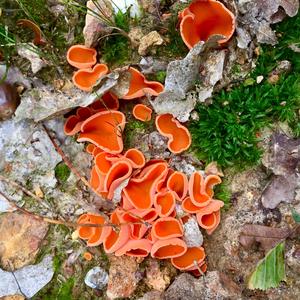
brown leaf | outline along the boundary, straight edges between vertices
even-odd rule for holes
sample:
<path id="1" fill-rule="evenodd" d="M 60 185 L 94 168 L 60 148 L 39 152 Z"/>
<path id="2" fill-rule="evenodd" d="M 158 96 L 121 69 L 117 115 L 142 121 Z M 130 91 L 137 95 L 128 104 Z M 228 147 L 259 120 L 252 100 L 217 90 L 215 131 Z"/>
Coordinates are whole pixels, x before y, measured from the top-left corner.
<path id="1" fill-rule="evenodd" d="M 280 241 L 286 238 L 290 235 L 291 231 L 289 228 L 274 228 L 266 226 L 260 225 L 247 224 L 243 226 L 243 227 L 239 237 L 239 241 L 244 248 L 250 249 L 255 243 L 259 243 L 262 249 L 266 252 L 272 248 Z"/>
<path id="2" fill-rule="evenodd" d="M 46 43 L 47 42 L 43 39 L 41 30 L 38 25 L 37 25 L 33 22 L 29 20 L 25 19 L 20 19 L 19 21 L 18 19 L 17 25 L 30 28 L 34 33 L 34 38 L 33 43 L 36 45 L 45 45 Z"/>

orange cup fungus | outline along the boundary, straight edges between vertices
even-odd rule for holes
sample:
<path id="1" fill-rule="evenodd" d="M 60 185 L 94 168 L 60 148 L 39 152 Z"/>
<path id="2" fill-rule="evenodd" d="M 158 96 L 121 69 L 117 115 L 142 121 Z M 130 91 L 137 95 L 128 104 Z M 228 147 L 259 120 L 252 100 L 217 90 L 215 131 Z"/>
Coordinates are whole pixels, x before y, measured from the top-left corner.
<path id="1" fill-rule="evenodd" d="M 105 151 L 109 153 L 116 154 L 122 152 L 123 148 L 122 133 L 124 129 L 125 125 L 125 115 L 118 111 L 103 111 L 98 113 L 97 113 L 86 120 L 81 126 L 81 131 L 80 135 L 78 139 L 79 142 L 90 142 Z"/>
<path id="2" fill-rule="evenodd" d="M 122 99 L 127 100 L 129 100 L 142 97 L 146 95 L 157 96 L 164 90 L 164 86 L 161 83 L 153 81 L 147 81 L 144 75 L 136 69 L 132 67 L 131 66 L 128 70 L 131 76 L 131 78 L 129 86 L 129 90 L 126 95 L 123 96 Z"/>
<path id="3" fill-rule="evenodd" d="M 173 153 L 178 154 L 186 150 L 190 147 L 191 143 L 191 137 L 190 133 L 187 128 L 182 125 L 170 114 L 163 114 L 156 117 L 156 127 L 160 134 L 168 138 L 169 139 L 168 144 L 168 149 Z"/>
<path id="4" fill-rule="evenodd" d="M 138 105 L 135 105 L 132 112 L 134 117 L 138 120 L 145 122 L 151 120 L 152 110 L 152 109 L 145 105 L 141 104 L 136 104 Z"/>
<path id="5" fill-rule="evenodd" d="M 235 17 L 232 12 L 225 7 L 221 2 L 213 0 L 195 0 L 185 9 L 180 14 L 180 30 L 181 36 L 184 42 L 189 49 L 193 48 L 199 41 L 207 41 L 212 35 L 221 35 L 226 37 L 218 42 L 221 44 L 227 42 L 232 36 L 235 30 Z"/>
<path id="6" fill-rule="evenodd" d="M 81 69 L 74 73 L 73 77 L 72 79 L 75 86 L 84 91 L 91 92 L 93 88 L 96 84 L 102 77 L 108 73 L 108 67 L 104 64 L 96 64 L 93 68 L 87 69 Z"/>
<path id="7" fill-rule="evenodd" d="M 79 69 L 87 69 L 92 67 L 96 64 L 97 60 L 97 53 L 95 49 L 86 47 L 87 46 L 79 45 L 74 45 L 69 48 L 69 49 L 67 53 L 67 60 L 70 65 Z"/>
<path id="8" fill-rule="evenodd" d="M 205 256 L 204 248 L 200 247 L 191 247 L 187 249 L 187 250 L 182 256 L 176 257 L 171 259 L 171 263 L 178 269 L 183 271 L 185 270 L 194 269 L 195 267 L 195 262 L 196 260 L 196 265 L 200 265 L 204 262 Z"/>
<path id="9" fill-rule="evenodd" d="M 118 110 L 119 108 L 119 101 L 117 97 L 114 93 L 110 92 L 106 92 L 102 97 L 94 102 L 90 105 L 88 106 L 95 112 L 96 112 L 108 110 Z"/>

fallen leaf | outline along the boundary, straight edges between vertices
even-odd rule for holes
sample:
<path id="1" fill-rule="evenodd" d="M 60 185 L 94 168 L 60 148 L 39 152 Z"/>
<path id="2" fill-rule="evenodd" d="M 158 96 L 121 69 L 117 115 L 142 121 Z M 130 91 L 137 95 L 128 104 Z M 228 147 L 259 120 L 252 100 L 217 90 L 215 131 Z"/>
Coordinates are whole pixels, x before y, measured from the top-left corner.
<path id="1" fill-rule="evenodd" d="M 243 247 L 250 249 L 255 243 L 259 243 L 261 247 L 264 251 L 268 251 L 272 248 L 278 243 L 289 236 L 291 232 L 291 230 L 287 228 L 274 228 L 266 226 L 260 225 L 247 224 L 243 226 L 239 239 L 239 241 Z"/>
<path id="2" fill-rule="evenodd" d="M 258 263 L 248 282 L 248 289 L 257 289 L 266 290 L 270 288 L 277 288 L 281 281 L 285 280 L 285 271 L 284 256 L 284 252 L 285 242 L 282 242 L 272 249 L 266 254 L 265 258 Z"/>
<path id="3" fill-rule="evenodd" d="M 270 182 L 267 185 L 262 194 L 261 199 L 263 206 L 267 208 L 272 209 L 276 208 L 280 202 L 291 203 L 294 199 L 295 194 L 295 190 L 297 186 L 297 178 L 295 174 L 291 174 L 287 176 L 281 176 L 273 175 Z"/>
<path id="4" fill-rule="evenodd" d="M 18 19 L 17 25 L 24 27 L 30 28 L 34 33 L 34 37 L 33 44 L 38 45 L 45 45 L 46 43 L 47 42 L 43 39 L 41 30 L 38 25 L 31 21 L 26 19 L 20 19 L 19 21 Z"/>
<path id="5" fill-rule="evenodd" d="M 300 223 L 300 213 L 299 213 L 294 209 L 292 209 L 292 216 L 294 220 L 296 223 Z"/>

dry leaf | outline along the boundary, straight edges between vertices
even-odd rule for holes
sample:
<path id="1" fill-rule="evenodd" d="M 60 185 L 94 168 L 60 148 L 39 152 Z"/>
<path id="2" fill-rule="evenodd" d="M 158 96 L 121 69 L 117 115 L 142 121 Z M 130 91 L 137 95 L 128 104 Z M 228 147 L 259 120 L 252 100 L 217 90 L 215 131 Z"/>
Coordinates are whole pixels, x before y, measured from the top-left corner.
<path id="1" fill-rule="evenodd" d="M 221 177 L 225 176 L 224 175 L 222 171 L 218 166 L 216 161 L 214 161 L 210 163 L 206 166 L 205 170 L 205 174 L 208 175 L 217 175 Z"/>
<path id="2" fill-rule="evenodd" d="M 289 236 L 291 232 L 291 230 L 287 228 L 274 228 L 266 226 L 260 225 L 247 224 L 243 226 L 239 239 L 242 246 L 248 249 L 252 247 L 255 243 L 259 243 L 261 247 L 264 251 L 268 251 L 281 241 Z"/>

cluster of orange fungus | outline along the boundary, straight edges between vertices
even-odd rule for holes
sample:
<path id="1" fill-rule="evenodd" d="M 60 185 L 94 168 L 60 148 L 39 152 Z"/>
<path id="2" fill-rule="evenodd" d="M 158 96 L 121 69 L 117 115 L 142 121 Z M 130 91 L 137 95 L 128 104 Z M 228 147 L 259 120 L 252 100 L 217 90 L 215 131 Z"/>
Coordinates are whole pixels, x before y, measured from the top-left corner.
<path id="1" fill-rule="evenodd" d="M 72 79 L 75 86 L 82 90 L 87 92 L 91 92 L 93 88 L 109 71 L 107 65 L 103 64 L 97 64 L 97 52 L 94 48 L 89 48 L 83 45 L 74 45 L 69 48 L 67 55 L 67 59 L 68 63 L 79 70 L 75 72 Z"/>
<path id="2" fill-rule="evenodd" d="M 164 90 L 164 86 L 161 83 L 153 81 L 148 81 L 143 74 L 136 69 L 130 66 L 128 70 L 131 76 L 131 77 L 129 85 L 129 89 L 126 95 L 123 96 L 122 99 L 127 100 L 131 100 L 133 99 L 142 97 L 146 95 L 157 96 Z"/>
<path id="3" fill-rule="evenodd" d="M 169 150 L 173 153 L 178 154 L 186 150 L 190 147 L 191 143 L 191 137 L 190 133 L 186 127 L 179 123 L 179 121 L 174 118 L 172 114 L 163 114 L 156 117 L 156 127 L 160 134 L 168 138 L 168 146 Z"/>
<path id="4" fill-rule="evenodd" d="M 221 2 L 214 0 L 195 0 L 185 9 L 179 14 L 180 22 L 180 31 L 182 39 L 189 49 L 195 46 L 200 41 L 207 41 L 212 35 L 221 35 L 226 37 L 218 42 L 221 44 L 227 42 L 232 36 L 235 30 L 235 17 L 232 12 L 225 7 Z"/>

